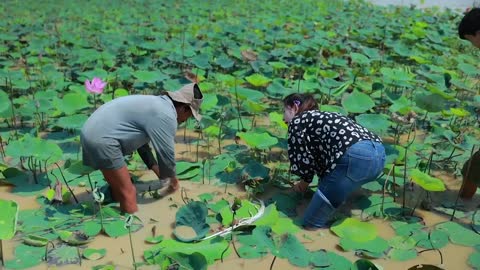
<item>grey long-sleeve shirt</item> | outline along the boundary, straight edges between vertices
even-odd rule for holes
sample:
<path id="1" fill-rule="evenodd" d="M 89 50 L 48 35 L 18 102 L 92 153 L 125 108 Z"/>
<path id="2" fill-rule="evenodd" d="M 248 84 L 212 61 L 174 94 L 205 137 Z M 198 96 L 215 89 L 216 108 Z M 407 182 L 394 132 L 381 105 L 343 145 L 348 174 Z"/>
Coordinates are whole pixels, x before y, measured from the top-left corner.
<path id="1" fill-rule="evenodd" d="M 138 149 L 143 160 L 150 169 L 155 163 L 147 143 L 151 142 L 156 153 L 161 176 L 161 178 L 171 177 L 175 175 L 175 153 L 174 148 L 175 144 L 174 140 L 177 128 L 177 116 L 175 108 L 171 100 L 165 96 L 139 95 L 132 95 L 115 99 L 103 105 L 93 113 L 83 127 L 82 132 L 88 136 L 94 136 L 94 138 L 108 138 L 117 140 L 120 144 L 122 153 L 125 155 L 131 154 Z"/>

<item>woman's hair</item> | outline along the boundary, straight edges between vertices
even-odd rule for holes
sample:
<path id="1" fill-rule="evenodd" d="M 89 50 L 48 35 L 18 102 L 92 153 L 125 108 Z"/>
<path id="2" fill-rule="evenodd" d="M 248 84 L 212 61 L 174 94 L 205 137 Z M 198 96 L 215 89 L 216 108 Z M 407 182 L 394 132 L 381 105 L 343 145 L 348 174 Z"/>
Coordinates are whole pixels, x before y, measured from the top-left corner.
<path id="1" fill-rule="evenodd" d="M 283 102 L 284 106 L 293 107 L 296 105 L 298 106 L 298 112 L 296 113 L 299 113 L 310 110 L 318 110 L 318 105 L 316 101 L 313 96 L 314 95 L 308 94 L 303 94 L 293 93 L 295 94 L 291 94 L 284 98 Z"/>
<path id="2" fill-rule="evenodd" d="M 477 31 L 480 31 L 480 8 L 473 8 L 464 16 L 459 24 L 458 29 L 458 33 L 460 38 L 462 39 L 466 39 L 464 35 L 475 35 Z"/>

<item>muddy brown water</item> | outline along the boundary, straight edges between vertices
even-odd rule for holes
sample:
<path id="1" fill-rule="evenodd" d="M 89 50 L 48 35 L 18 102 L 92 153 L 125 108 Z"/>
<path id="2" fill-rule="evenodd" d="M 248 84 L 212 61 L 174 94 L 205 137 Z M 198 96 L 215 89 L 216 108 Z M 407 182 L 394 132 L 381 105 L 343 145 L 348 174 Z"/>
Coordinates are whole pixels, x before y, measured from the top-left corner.
<path id="1" fill-rule="evenodd" d="M 163 235 L 167 238 L 175 238 L 172 234 L 177 209 L 169 206 L 173 204 L 180 206 L 184 204 L 180 190 L 161 199 L 142 198 L 138 195 L 140 216 L 154 219 L 155 223 L 148 223 L 139 231 L 132 234 L 136 261 L 142 261 L 143 250 L 153 247 L 143 240 L 152 235 L 152 229 L 155 225 L 156 235 Z M 59 267 L 49 267 L 45 263 L 30 269 L 90 269 L 94 266 L 109 263 L 116 265 L 116 269 L 133 269 L 131 255 L 129 237 L 111 238 L 99 234 L 87 247 L 92 248 L 107 248 L 107 255 L 99 261 L 82 260 L 82 266 L 76 265 L 71 265 Z M 406 269 L 417 264 L 431 264 L 440 266 L 446 269 L 471 269 L 467 264 L 468 257 L 472 252 L 473 248 L 449 244 L 441 250 L 443 257 L 443 265 L 440 265 L 440 258 L 437 252 L 430 251 L 421 253 L 417 258 L 403 262 L 396 261 L 389 259 L 377 259 L 373 261 L 385 269 Z M 340 239 L 327 229 L 323 229 L 316 231 L 301 231 L 296 234 L 297 238 L 311 251 L 322 249 L 336 252 L 353 262 L 359 258 L 352 252 L 344 252 L 338 246 Z M 217 194 L 214 200 L 224 198 L 231 201 L 234 196 L 245 197 L 245 192 L 243 188 L 233 185 L 229 185 L 225 194 L 225 186 L 221 186 L 181 181 L 181 186 L 189 198 L 197 198 L 200 194 L 208 192 Z M 233 251 L 223 262 L 218 261 L 207 269 L 227 269 L 231 270 L 250 269 L 269 269 L 273 258 L 272 254 L 260 259 L 239 259 Z M 434 205 L 438 205 L 447 200 L 453 202 L 460 185 L 461 181 L 449 174 L 436 172 L 436 176 L 444 180 L 449 192 L 440 192 L 433 194 L 432 199 Z M 183 144 L 184 132 L 181 128 L 177 135 L 177 144 L 176 149 L 177 159 L 192 161 L 196 159 L 196 144 Z M 9 187 L 0 186 L 0 198 L 18 201 L 21 210 L 37 208 L 38 204 L 33 197 L 20 197 L 9 192 Z M 448 215 L 418 209 L 415 214 L 424 218 L 427 227 L 449 219 Z M 395 235 L 388 220 L 376 219 L 369 221 L 377 227 L 380 236 L 388 240 Z M 138 172 L 142 183 L 136 187 L 139 194 L 150 185 L 154 185 L 159 182 L 151 171 Z M 3 241 L 5 260 L 14 259 L 13 251 L 17 241 Z M 273 269 L 306 269 L 294 267 L 286 259 L 277 259 Z M 208 153 L 206 147 L 199 146 L 199 153 L 200 159 L 216 155 L 219 150 L 211 146 Z M 480 197 L 477 193 L 471 201 L 461 201 L 467 209 L 472 210 L 480 203 Z M 418 198 L 418 187 L 415 192 L 410 192 L 406 198 L 408 206 L 415 204 Z M 85 196 L 85 187 L 75 187 L 75 193 L 84 196 L 79 196 L 81 201 L 90 200 L 90 196 Z M 304 201 L 301 205 L 297 205 L 297 213 L 301 216 L 308 202 Z M 290 192 L 278 190 L 271 188 L 261 197 L 266 198 L 276 192 Z M 351 200 L 367 191 L 361 190 L 352 195 Z M 158 266 L 143 266 L 139 269 L 158 269 Z M 341 211 L 349 213 L 349 204 L 342 207 Z M 196 138 L 197 134 L 188 134 L 190 138 Z M 468 220 L 460 221 L 469 224 Z"/>

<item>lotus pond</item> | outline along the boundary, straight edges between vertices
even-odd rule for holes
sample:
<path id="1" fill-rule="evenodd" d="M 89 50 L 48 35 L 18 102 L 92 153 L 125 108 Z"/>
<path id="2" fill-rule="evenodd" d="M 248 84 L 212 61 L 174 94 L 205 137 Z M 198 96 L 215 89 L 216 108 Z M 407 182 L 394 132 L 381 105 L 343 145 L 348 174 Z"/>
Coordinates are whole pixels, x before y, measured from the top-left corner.
<path id="1" fill-rule="evenodd" d="M 478 113 L 480 105 L 478 52 L 468 43 L 458 39 L 456 29 L 462 14 L 451 10 L 379 7 L 360 1 L 171 1 L 65 1 L 4 1 L 0 8 L 0 101 L 0 248 L 5 269 L 227 269 L 480 269 L 480 217 L 477 213 L 478 193 L 470 202 L 458 199 L 461 177 L 460 170 L 477 145 L 479 140 Z M 179 128 L 176 140 L 177 171 L 182 189 L 175 193 L 166 193 L 136 154 L 126 157 L 137 187 L 140 212 L 138 217 L 123 216 L 102 192 L 105 182 L 100 172 L 82 166 L 78 132 L 88 117 L 99 105 L 121 96 L 136 94 L 157 94 L 162 90 L 174 90 L 191 81 L 198 82 L 205 95 L 201 123 L 189 122 Z M 299 226 L 303 210 L 312 194 L 299 195 L 290 190 L 297 178 L 289 174 L 286 144 L 286 126 L 282 119 L 281 98 L 293 92 L 313 93 L 325 111 L 342 112 L 383 137 L 388 155 L 384 173 L 375 181 L 364 186 L 339 210 L 331 229 L 304 231 Z M 97 77 L 108 83 L 102 93 L 87 93 L 84 82 Z"/>

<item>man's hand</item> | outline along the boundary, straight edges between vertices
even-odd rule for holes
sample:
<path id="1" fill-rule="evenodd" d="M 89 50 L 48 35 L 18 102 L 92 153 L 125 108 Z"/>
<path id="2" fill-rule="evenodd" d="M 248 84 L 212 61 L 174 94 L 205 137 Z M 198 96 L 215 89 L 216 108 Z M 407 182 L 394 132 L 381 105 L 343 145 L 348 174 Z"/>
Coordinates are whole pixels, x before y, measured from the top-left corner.
<path id="1" fill-rule="evenodd" d="M 175 191 L 179 189 L 180 186 L 178 178 L 175 176 L 173 176 L 170 180 L 170 187 L 169 187 L 171 191 Z"/>
<path id="2" fill-rule="evenodd" d="M 304 193 L 308 189 L 309 183 L 304 181 L 299 181 L 298 183 L 293 186 L 294 191 Z"/>

